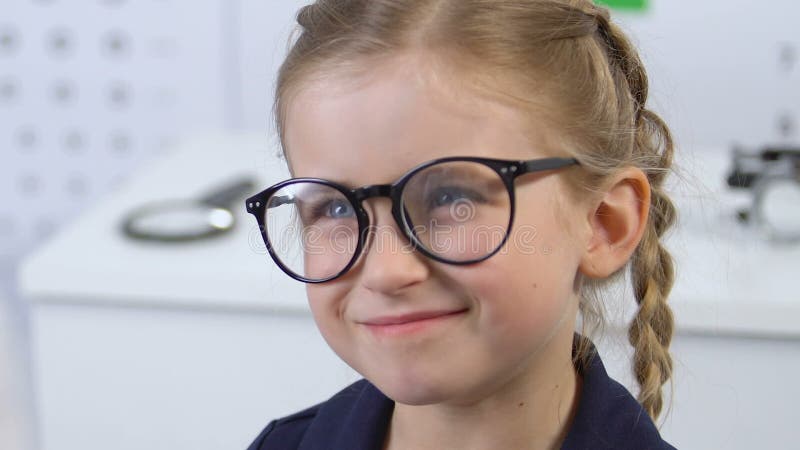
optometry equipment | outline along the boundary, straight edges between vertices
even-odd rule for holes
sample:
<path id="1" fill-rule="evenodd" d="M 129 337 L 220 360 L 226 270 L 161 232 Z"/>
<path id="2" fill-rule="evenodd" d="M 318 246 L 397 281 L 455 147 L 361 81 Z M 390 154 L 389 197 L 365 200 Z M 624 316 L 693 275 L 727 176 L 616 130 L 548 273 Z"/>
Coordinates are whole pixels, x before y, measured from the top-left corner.
<path id="1" fill-rule="evenodd" d="M 746 189 L 752 192 L 753 200 L 750 207 L 738 211 L 738 218 L 741 222 L 752 225 L 764 231 L 770 240 L 783 243 L 800 242 L 800 148 L 766 148 L 757 153 L 748 153 L 740 149 L 734 149 L 732 156 L 734 165 L 727 178 L 727 185 L 735 189 Z"/>
<path id="2" fill-rule="evenodd" d="M 235 224 L 235 216 L 229 207 L 255 188 L 255 181 L 249 177 L 240 177 L 232 181 L 216 188 L 197 199 L 169 200 L 148 204 L 138 208 L 126 215 L 122 222 L 121 228 L 126 236 L 139 240 L 163 242 L 185 242 L 205 239 L 222 234 L 232 229 Z"/>
<path id="3" fill-rule="evenodd" d="M 392 201 L 391 213 L 397 225 L 409 241 L 401 246 L 392 238 L 390 248 L 379 248 L 375 251 L 401 252 L 415 250 L 436 261 L 452 264 L 469 264 L 485 260 L 497 252 L 507 240 L 513 222 L 515 206 L 514 179 L 523 174 L 558 169 L 577 164 L 577 160 L 570 158 L 548 158 L 532 160 L 504 160 L 473 157 L 450 157 L 433 160 L 415 167 L 392 184 L 371 185 L 353 189 L 331 181 L 315 178 L 295 178 L 278 183 L 246 200 L 247 211 L 256 217 L 266 246 L 274 262 L 293 279 L 309 283 L 319 283 L 338 278 L 351 268 L 369 241 L 374 245 L 386 245 L 380 235 L 387 232 L 396 237 L 392 229 L 375 226 L 375 218 L 369 215 L 362 202 L 373 197 L 389 197 Z M 527 236 L 532 240 L 535 235 L 535 229 Z M 515 244 L 531 245 L 530 241 Z"/>

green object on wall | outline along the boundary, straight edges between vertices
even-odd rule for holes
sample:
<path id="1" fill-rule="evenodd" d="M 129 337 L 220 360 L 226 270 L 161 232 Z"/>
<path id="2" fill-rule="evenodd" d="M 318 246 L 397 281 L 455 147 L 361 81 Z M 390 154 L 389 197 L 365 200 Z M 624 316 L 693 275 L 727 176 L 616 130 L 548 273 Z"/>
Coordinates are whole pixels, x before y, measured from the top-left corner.
<path id="1" fill-rule="evenodd" d="M 626 10 L 633 11 L 643 11 L 647 8 L 648 4 L 648 0 L 596 0 L 596 3 L 606 5 L 614 9 Z"/>

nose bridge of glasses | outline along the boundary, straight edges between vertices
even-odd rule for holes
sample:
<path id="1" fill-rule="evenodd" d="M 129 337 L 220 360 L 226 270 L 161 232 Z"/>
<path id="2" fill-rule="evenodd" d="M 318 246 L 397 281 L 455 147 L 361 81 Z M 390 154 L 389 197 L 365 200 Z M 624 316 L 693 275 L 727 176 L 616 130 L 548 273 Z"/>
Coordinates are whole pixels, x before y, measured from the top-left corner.
<path id="1" fill-rule="evenodd" d="M 354 190 L 353 193 L 355 198 L 358 202 L 362 202 L 370 198 L 379 197 L 391 197 L 392 190 L 392 186 L 387 184 L 381 184 L 377 185 L 370 185 L 359 188 Z"/>
<path id="2" fill-rule="evenodd" d="M 391 226 L 391 220 L 386 224 L 378 223 L 377 210 L 374 205 L 370 208 L 364 201 L 374 198 L 385 197 L 389 200 L 388 206 L 390 215 L 398 228 L 399 236 L 405 235 L 405 229 L 402 218 L 395 203 L 397 194 L 393 185 L 383 184 L 379 185 L 368 185 L 353 191 L 354 198 L 368 214 L 371 229 L 369 234 L 373 234 L 377 229 L 387 225 Z"/>
<path id="3" fill-rule="evenodd" d="M 357 205 L 363 208 L 371 216 L 370 221 L 375 221 L 375 212 L 374 207 L 370 208 L 365 201 L 374 198 L 384 197 L 392 199 L 392 189 L 391 185 L 381 184 L 379 185 L 370 185 L 359 188 L 352 191 L 354 197 Z M 393 209 L 391 205 L 389 209 Z M 371 225 L 375 225 L 373 222 Z"/>

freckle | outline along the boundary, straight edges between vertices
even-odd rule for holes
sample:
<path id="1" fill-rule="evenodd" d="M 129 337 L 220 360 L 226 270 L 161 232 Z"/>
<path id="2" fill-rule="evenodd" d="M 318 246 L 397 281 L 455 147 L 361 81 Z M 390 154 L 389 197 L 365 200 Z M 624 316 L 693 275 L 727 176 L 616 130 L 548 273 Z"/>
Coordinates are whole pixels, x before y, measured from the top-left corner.
<path id="1" fill-rule="evenodd" d="M 532 287 L 534 288 L 538 288 L 538 284 L 537 283 L 533 283 Z"/>
<path id="2" fill-rule="evenodd" d="M 524 402 L 520 402 L 518 406 L 521 407 L 524 405 Z"/>

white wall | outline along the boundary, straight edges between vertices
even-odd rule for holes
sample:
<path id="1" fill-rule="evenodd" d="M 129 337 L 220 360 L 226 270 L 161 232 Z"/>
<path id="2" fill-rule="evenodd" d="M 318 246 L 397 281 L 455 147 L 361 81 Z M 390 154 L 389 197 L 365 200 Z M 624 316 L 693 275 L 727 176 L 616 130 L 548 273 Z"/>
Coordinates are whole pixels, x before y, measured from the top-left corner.
<path id="1" fill-rule="evenodd" d="M 74 0 L 4 0 L 0 1 L 0 123 L 0 257 L 16 258 L 39 244 L 122 181 L 129 172 L 165 150 L 176 137 L 187 132 L 225 127 L 230 118 L 225 63 L 228 59 L 225 35 L 228 3 L 217 0 L 155 2 Z"/>
<path id="2" fill-rule="evenodd" d="M 734 142 L 757 146 L 781 140 L 776 125 L 780 114 L 787 110 L 795 122 L 795 130 L 791 140 L 797 144 L 800 137 L 800 64 L 788 70 L 781 62 L 782 48 L 793 48 L 796 60 L 800 51 L 800 35 L 796 21 L 800 14 L 800 3 L 790 0 L 757 1 L 753 0 L 651 0 L 651 11 L 645 14 L 619 16 L 638 43 L 651 76 L 656 109 L 663 112 L 675 130 L 679 140 L 685 150 L 704 147 L 728 147 Z"/>

